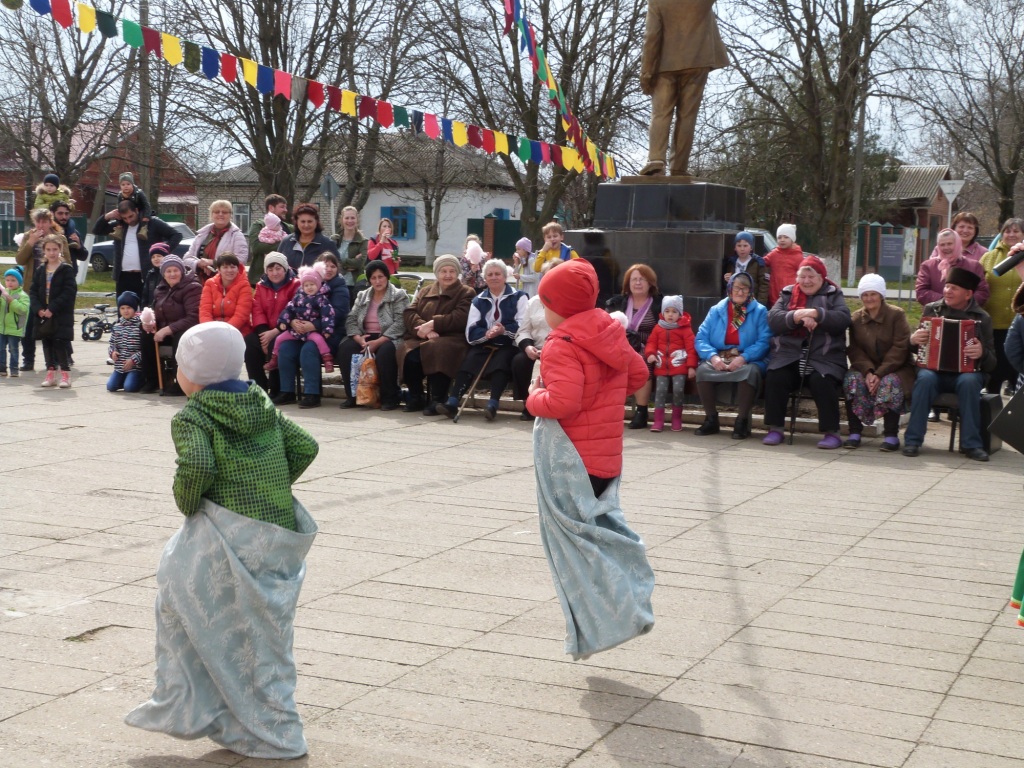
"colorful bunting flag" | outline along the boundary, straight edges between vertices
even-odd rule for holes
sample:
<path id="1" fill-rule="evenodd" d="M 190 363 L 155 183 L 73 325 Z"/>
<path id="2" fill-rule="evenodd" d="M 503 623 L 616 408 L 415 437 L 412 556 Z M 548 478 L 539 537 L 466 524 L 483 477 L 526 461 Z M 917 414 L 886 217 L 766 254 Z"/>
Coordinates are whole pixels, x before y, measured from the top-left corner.
<path id="1" fill-rule="evenodd" d="M 499 131 L 494 131 L 494 149 L 495 153 L 501 153 L 509 156 L 509 139 L 507 134 Z"/>
<path id="2" fill-rule="evenodd" d="M 46 15 L 50 13 L 51 9 L 49 0 L 30 0 L 30 5 L 39 15 Z"/>
<path id="3" fill-rule="evenodd" d="M 117 19 L 112 14 L 96 9 L 95 12 L 97 26 L 101 34 L 105 38 L 113 38 L 117 36 Z"/>
<path id="4" fill-rule="evenodd" d="M 273 70 L 274 84 L 273 92 L 275 96 L 280 95 L 287 99 L 291 99 L 292 87 L 292 75 L 286 72 L 277 69 Z"/>
<path id="5" fill-rule="evenodd" d="M 127 20 L 122 20 L 122 36 L 125 43 L 134 48 L 141 48 L 144 42 L 142 32 L 140 25 L 133 21 Z"/>
<path id="6" fill-rule="evenodd" d="M 368 96 L 361 96 L 358 103 L 357 119 L 369 118 L 374 119 L 376 116 L 376 100 Z"/>
<path id="7" fill-rule="evenodd" d="M 422 112 L 418 110 L 413 110 L 411 117 L 411 127 L 414 134 L 422 133 L 424 129 L 424 116 Z"/>
<path id="8" fill-rule="evenodd" d="M 394 123 L 394 118 L 392 106 L 390 103 L 383 101 L 377 101 L 376 120 L 382 127 L 387 128 L 391 127 Z"/>
<path id="9" fill-rule="evenodd" d="M 274 90 L 274 70 L 267 66 L 258 63 L 257 68 L 257 76 L 256 89 L 261 93 L 265 95 L 272 94 Z"/>
<path id="10" fill-rule="evenodd" d="M 503 33 L 504 35 L 508 35 L 514 23 L 513 8 L 512 0 L 504 0 L 505 22 Z"/>
<path id="11" fill-rule="evenodd" d="M 331 85 L 325 86 L 327 94 L 327 108 L 332 111 L 342 111 L 343 97 L 342 91 L 339 87 Z"/>
<path id="12" fill-rule="evenodd" d="M 201 50 L 201 65 L 204 76 L 212 80 L 219 74 L 220 62 L 220 57 L 219 52 L 204 46 Z"/>
<path id="13" fill-rule="evenodd" d="M 62 28 L 67 29 L 73 25 L 74 21 L 70 5 L 69 0 L 51 0 L 51 12 L 55 20 Z"/>
<path id="14" fill-rule="evenodd" d="M 291 76 L 291 90 L 290 99 L 297 103 L 302 103 L 306 98 L 306 90 L 308 81 L 303 78 L 296 76 Z"/>
<path id="15" fill-rule="evenodd" d="M 489 154 L 494 154 L 496 150 L 495 132 L 489 129 L 483 129 L 482 146 L 483 151 Z"/>
<path id="16" fill-rule="evenodd" d="M 480 126 L 470 125 L 467 128 L 468 143 L 475 148 L 483 148 L 483 138 Z"/>
<path id="17" fill-rule="evenodd" d="M 240 57 L 242 68 L 243 80 L 249 85 L 254 88 L 256 87 L 257 77 L 257 63 L 244 57 Z"/>
<path id="18" fill-rule="evenodd" d="M 441 134 L 436 114 L 424 113 L 424 132 L 430 139 L 438 139 Z"/>
<path id="19" fill-rule="evenodd" d="M 561 166 L 567 170 L 573 170 L 578 162 L 578 153 L 575 149 L 568 147 L 561 147 Z"/>
<path id="20" fill-rule="evenodd" d="M 183 55 L 179 38 L 173 36 L 162 32 L 161 37 L 161 43 L 164 60 L 168 62 L 171 66 L 177 66 L 183 62 Z"/>
<path id="21" fill-rule="evenodd" d="M 200 48 L 196 43 L 189 41 L 185 41 L 184 46 L 184 66 L 187 71 L 194 73 L 199 71 L 201 64 L 201 57 Z"/>
<path id="22" fill-rule="evenodd" d="M 221 76 L 224 81 L 228 83 L 233 83 L 237 81 L 237 65 L 238 59 L 234 56 L 227 53 L 222 53 L 220 62 Z"/>
<path id="23" fill-rule="evenodd" d="M 348 90 L 342 90 L 342 94 L 340 110 L 341 113 L 355 118 L 357 114 L 356 101 L 357 94 Z"/>
<path id="24" fill-rule="evenodd" d="M 531 147 L 531 143 L 526 137 L 519 138 L 518 155 L 520 159 L 524 164 L 530 161 L 532 154 Z"/>
<path id="25" fill-rule="evenodd" d="M 306 92 L 306 98 L 313 104 L 315 108 L 319 108 L 323 106 L 325 102 L 325 97 L 324 86 L 319 81 L 308 81 Z"/>
<path id="26" fill-rule="evenodd" d="M 541 162 L 548 164 L 552 163 L 551 149 L 551 145 L 547 143 L 540 143 L 541 158 Z"/>
<path id="27" fill-rule="evenodd" d="M 552 164 L 560 166 L 562 165 L 562 148 L 558 145 L 552 144 L 550 148 L 551 154 L 551 160 Z"/>
<path id="28" fill-rule="evenodd" d="M 409 118 L 407 108 L 400 106 L 394 106 L 393 110 L 394 114 L 394 125 L 397 127 L 409 127 Z"/>
<path id="29" fill-rule="evenodd" d="M 452 131 L 452 143 L 457 146 L 461 147 L 466 145 L 468 142 L 467 126 L 465 123 L 458 121 L 451 121 Z"/>
<path id="30" fill-rule="evenodd" d="M 542 161 L 543 157 L 541 149 L 541 143 L 537 141 L 531 140 L 530 143 L 530 160 L 539 165 Z"/>
<path id="31" fill-rule="evenodd" d="M 82 3 L 77 3 L 77 9 L 78 27 L 81 32 L 88 34 L 92 32 L 96 29 L 96 11 L 93 6 Z"/>
<path id="32" fill-rule="evenodd" d="M 455 144 L 455 138 L 452 132 L 452 121 L 445 117 L 441 117 L 441 134 L 449 144 Z"/>
<path id="33" fill-rule="evenodd" d="M 160 33 L 158 31 L 148 27 L 140 26 L 143 42 L 144 52 L 147 54 L 153 54 L 157 59 L 162 58 Z"/>

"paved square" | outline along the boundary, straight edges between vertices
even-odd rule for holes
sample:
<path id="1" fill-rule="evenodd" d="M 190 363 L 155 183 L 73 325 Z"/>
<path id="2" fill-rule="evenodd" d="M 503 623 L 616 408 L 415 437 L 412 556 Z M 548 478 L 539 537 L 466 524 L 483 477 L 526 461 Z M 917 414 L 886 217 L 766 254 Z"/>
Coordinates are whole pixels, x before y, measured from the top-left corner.
<path id="1" fill-rule="evenodd" d="M 318 410 L 288 412 L 320 440 L 321 454 L 294 490 L 320 524 L 297 617 L 298 699 L 311 752 L 301 765 L 430 768 L 453 766 L 615 768 L 682 766 L 689 768 L 1019 767 L 1024 755 L 1024 635 L 1006 604 L 1022 545 L 1022 456 L 1006 448 L 984 466 L 945 451 L 945 436 L 930 435 L 920 459 L 880 454 L 875 439 L 857 451 L 820 451 L 806 434 L 791 448 L 691 434 L 627 433 L 623 501 L 630 523 L 645 538 L 657 576 L 654 632 L 625 646 L 575 664 L 561 653 L 564 624 L 537 534 L 530 427 L 502 413 L 492 425 L 470 412 L 457 424 L 410 414 L 339 410 L 330 399 Z M 40 372 L 0 381 L 0 608 L 0 766 L 179 768 L 272 765 L 221 750 L 207 740 L 184 742 L 126 727 L 121 717 L 152 692 L 155 571 L 162 547 L 181 521 L 170 491 L 175 459 L 168 422 L 183 400 L 106 393 L 105 342 L 76 342 L 76 367 L 70 392 L 39 389 Z"/>

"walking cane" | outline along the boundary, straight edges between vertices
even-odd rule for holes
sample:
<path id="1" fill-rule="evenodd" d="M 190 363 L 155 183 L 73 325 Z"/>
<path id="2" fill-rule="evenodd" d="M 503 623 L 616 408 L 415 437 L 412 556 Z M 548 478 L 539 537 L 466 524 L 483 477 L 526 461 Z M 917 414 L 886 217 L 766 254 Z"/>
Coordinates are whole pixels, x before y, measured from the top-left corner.
<path id="1" fill-rule="evenodd" d="M 158 384 L 161 391 L 163 391 L 162 362 L 160 354 L 159 342 L 154 338 L 154 342 L 156 357 L 156 363 L 158 378 Z"/>
<path id="2" fill-rule="evenodd" d="M 461 414 L 469 399 L 473 394 L 477 385 L 488 365 L 497 347 L 491 345 L 489 355 L 471 385 L 463 396 L 461 403 L 453 419 L 453 423 L 457 423 Z"/>
<path id="3" fill-rule="evenodd" d="M 811 331 L 806 338 L 806 345 L 799 363 L 800 377 L 799 387 L 791 393 L 791 403 L 790 426 L 788 444 L 793 444 L 797 414 L 797 410 L 799 399 L 807 380 L 808 373 L 811 368 L 809 364 L 809 358 L 811 351 L 811 346 L 813 335 L 813 331 Z"/>

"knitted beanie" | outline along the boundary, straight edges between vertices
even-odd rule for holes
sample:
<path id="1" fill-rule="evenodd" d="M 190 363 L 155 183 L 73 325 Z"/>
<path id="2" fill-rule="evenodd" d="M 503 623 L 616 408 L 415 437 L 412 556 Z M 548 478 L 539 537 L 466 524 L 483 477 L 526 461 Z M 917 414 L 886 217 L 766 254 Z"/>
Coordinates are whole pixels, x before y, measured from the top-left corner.
<path id="1" fill-rule="evenodd" d="M 562 317 L 566 318 L 595 308 L 599 291 L 598 278 L 593 266 L 586 259 L 573 259 L 558 264 L 543 276 L 539 285 L 538 294 L 543 305 Z"/>
<path id="2" fill-rule="evenodd" d="M 272 265 L 276 264 L 282 267 L 287 271 L 289 269 L 289 265 L 286 256 L 282 253 L 274 251 L 267 254 L 264 259 L 264 271 Z"/>
<path id="3" fill-rule="evenodd" d="M 532 253 L 532 242 L 529 238 L 523 237 L 516 242 L 515 247 L 516 249 L 524 251 L 527 253 Z"/>
<path id="4" fill-rule="evenodd" d="M 49 173 L 44 176 L 43 183 L 45 184 L 47 183 L 52 184 L 55 186 L 59 186 L 60 182 L 59 176 L 54 173 Z"/>
<path id="5" fill-rule="evenodd" d="M 166 257 L 172 251 L 168 243 L 158 241 L 152 244 L 149 249 L 149 254 L 151 257 L 155 254 L 159 254 Z"/>
<path id="6" fill-rule="evenodd" d="M 435 258 L 432 269 L 435 276 L 439 276 L 440 269 L 445 266 L 450 266 L 455 268 L 457 275 L 461 270 L 461 265 L 458 258 L 451 254 L 445 254 Z"/>
<path id="7" fill-rule="evenodd" d="M 126 181 L 131 182 L 134 186 L 134 178 L 132 172 L 124 172 L 119 175 L 119 182 Z"/>
<path id="8" fill-rule="evenodd" d="M 876 273 L 868 273 L 863 275 L 858 284 L 858 296 L 862 296 L 867 292 L 875 292 L 880 294 L 884 299 L 886 295 L 886 284 L 884 278 L 880 275 Z"/>
<path id="9" fill-rule="evenodd" d="M 124 291 L 117 298 L 117 304 L 118 308 L 125 305 L 129 306 L 137 311 L 139 309 L 140 299 L 136 293 L 131 291 Z"/>
<path id="10" fill-rule="evenodd" d="M 16 268 L 11 268 L 4 273 L 4 277 L 13 277 L 17 279 L 19 286 L 23 285 L 24 279 L 22 272 Z"/>
<path id="11" fill-rule="evenodd" d="M 664 297 L 662 301 L 662 312 L 668 308 L 675 308 L 682 316 L 684 304 L 683 296 L 679 295 L 670 295 Z"/>
<path id="12" fill-rule="evenodd" d="M 799 272 L 802 268 L 808 267 L 812 269 L 820 275 L 823 279 L 827 279 L 827 268 L 823 261 L 817 256 L 809 253 L 800 263 L 797 271 Z"/>
<path id="13" fill-rule="evenodd" d="M 787 236 L 788 237 L 795 242 L 797 232 L 795 224 L 785 223 L 779 226 L 777 230 L 777 237 Z"/>
<path id="14" fill-rule="evenodd" d="M 753 248 L 755 244 L 754 236 L 750 233 L 745 231 L 737 233 L 734 240 L 734 245 L 739 243 L 741 241 L 745 241 Z"/>
<path id="15" fill-rule="evenodd" d="M 239 330 L 226 322 L 212 321 L 193 326 L 184 333 L 179 342 L 175 357 L 180 369 L 190 381 L 200 386 L 208 385 L 239 378 L 243 365 L 245 349 L 245 342 Z"/>
<path id="16" fill-rule="evenodd" d="M 318 290 L 322 287 L 323 281 L 323 276 L 319 271 L 311 267 L 307 267 L 300 269 L 298 276 L 301 284 L 308 282 L 312 282 L 316 284 Z"/>
<path id="17" fill-rule="evenodd" d="M 179 268 L 183 277 L 186 273 L 186 269 L 183 260 L 177 256 L 172 254 L 165 257 L 161 263 L 160 268 L 161 277 L 164 277 L 167 269 L 173 267 Z"/>

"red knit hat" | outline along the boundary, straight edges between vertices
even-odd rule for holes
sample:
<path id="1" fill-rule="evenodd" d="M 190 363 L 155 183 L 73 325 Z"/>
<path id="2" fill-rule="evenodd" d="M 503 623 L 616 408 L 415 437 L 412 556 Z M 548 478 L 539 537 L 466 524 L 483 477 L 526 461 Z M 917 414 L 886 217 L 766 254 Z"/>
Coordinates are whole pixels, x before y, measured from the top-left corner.
<path id="1" fill-rule="evenodd" d="M 598 278 L 592 265 L 586 259 L 570 259 L 551 268 L 541 279 L 538 293 L 542 304 L 564 318 L 595 308 L 599 291 Z"/>
<path id="2" fill-rule="evenodd" d="M 798 270 L 807 267 L 814 269 L 823 279 L 827 279 L 827 268 L 823 261 L 817 256 L 813 254 L 808 254 L 800 263 Z"/>

